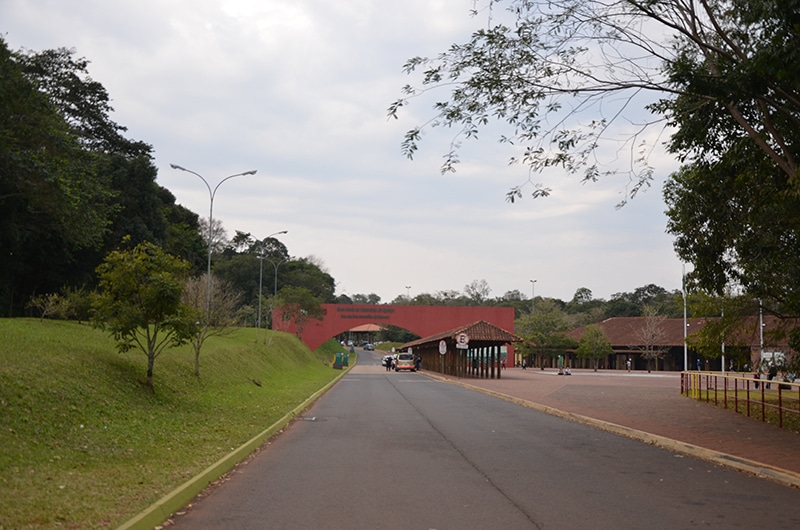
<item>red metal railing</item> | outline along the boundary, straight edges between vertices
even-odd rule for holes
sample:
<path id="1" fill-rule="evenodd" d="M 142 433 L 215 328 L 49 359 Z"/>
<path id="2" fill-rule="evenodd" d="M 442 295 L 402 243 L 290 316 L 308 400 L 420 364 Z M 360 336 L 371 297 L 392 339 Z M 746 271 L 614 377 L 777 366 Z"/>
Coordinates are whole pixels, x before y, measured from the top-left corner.
<path id="1" fill-rule="evenodd" d="M 729 409 L 781 427 L 800 432 L 800 383 L 776 379 L 771 380 L 754 378 L 751 374 L 723 374 L 716 372 L 689 371 L 681 373 L 681 393 L 689 397 Z"/>

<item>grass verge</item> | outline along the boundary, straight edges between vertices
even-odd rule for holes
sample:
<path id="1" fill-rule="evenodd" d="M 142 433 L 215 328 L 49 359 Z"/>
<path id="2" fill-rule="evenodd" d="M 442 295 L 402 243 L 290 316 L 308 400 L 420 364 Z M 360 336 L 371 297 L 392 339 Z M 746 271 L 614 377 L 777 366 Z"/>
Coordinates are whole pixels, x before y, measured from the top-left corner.
<path id="1" fill-rule="evenodd" d="M 780 397 L 776 388 L 780 382 L 772 382 L 771 389 L 764 391 L 752 389 L 749 393 L 744 390 L 727 390 L 703 389 L 695 399 L 748 416 L 752 419 L 775 425 L 794 432 L 800 433 L 800 400 L 797 396 L 798 392 L 796 387 L 791 391 L 784 391 Z"/>
<path id="2" fill-rule="evenodd" d="M 83 528 L 115 528 L 267 427 L 341 373 L 331 368 L 334 352 L 339 345 L 332 341 L 313 353 L 291 334 L 241 329 L 230 335 L 208 339 L 201 356 L 201 378 L 194 377 L 193 353 L 188 346 L 167 351 L 155 361 L 153 393 L 143 386 L 146 359 L 141 352 L 117 353 L 110 338 L 92 327 L 70 322 L 27 319 L 0 319 L 0 470 L 0 529 Z"/>

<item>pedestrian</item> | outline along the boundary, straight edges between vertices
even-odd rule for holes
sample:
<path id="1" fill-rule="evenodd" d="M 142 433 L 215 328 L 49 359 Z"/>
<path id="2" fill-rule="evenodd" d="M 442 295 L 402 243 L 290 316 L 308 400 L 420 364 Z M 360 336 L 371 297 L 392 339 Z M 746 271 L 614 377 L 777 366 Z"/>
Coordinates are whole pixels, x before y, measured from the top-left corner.
<path id="1" fill-rule="evenodd" d="M 701 371 L 702 364 L 700 358 L 698 358 L 696 363 L 697 369 L 697 371 Z"/>
<path id="2" fill-rule="evenodd" d="M 768 378 L 767 376 L 768 381 L 771 381 L 777 377 L 778 371 L 777 366 L 774 362 L 770 362 L 768 370 Z M 767 383 L 765 388 L 770 389 L 771 388 L 771 384 Z"/>
<path id="3" fill-rule="evenodd" d="M 526 366 L 526 362 L 523 358 L 522 365 L 522 369 L 525 370 L 526 370 L 527 364 Z"/>
<path id="4" fill-rule="evenodd" d="M 506 359 L 504 358 L 502 359 L 501 360 L 501 369 L 504 370 L 506 369 Z"/>
<path id="5" fill-rule="evenodd" d="M 631 360 L 629 357 L 626 362 L 627 370 L 629 372 L 631 372 Z"/>

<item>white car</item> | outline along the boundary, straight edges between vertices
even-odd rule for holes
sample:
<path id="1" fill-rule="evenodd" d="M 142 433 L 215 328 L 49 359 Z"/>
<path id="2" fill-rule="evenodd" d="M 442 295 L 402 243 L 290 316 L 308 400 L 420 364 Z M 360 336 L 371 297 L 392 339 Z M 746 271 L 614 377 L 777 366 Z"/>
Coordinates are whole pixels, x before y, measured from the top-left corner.
<path id="1" fill-rule="evenodd" d="M 413 355 L 409 353 L 400 353 L 397 357 L 395 371 L 406 370 L 415 371 L 416 369 Z"/>

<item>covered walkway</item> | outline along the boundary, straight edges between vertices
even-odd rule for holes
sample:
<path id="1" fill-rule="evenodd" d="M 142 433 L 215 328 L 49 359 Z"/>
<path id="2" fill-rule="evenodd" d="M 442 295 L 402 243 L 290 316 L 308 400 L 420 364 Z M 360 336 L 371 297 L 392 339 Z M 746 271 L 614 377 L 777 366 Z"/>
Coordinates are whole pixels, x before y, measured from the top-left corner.
<path id="1" fill-rule="evenodd" d="M 499 379 L 503 369 L 509 361 L 508 357 L 509 345 L 523 340 L 512 333 L 482 320 L 477 322 L 432 335 L 406 343 L 399 347 L 399 351 L 407 351 L 420 358 L 422 369 L 456 377 L 465 377 Z"/>

